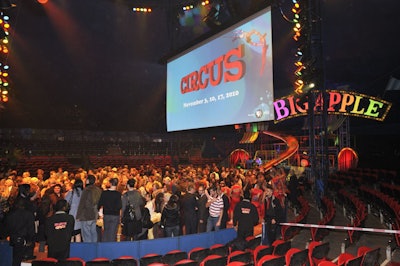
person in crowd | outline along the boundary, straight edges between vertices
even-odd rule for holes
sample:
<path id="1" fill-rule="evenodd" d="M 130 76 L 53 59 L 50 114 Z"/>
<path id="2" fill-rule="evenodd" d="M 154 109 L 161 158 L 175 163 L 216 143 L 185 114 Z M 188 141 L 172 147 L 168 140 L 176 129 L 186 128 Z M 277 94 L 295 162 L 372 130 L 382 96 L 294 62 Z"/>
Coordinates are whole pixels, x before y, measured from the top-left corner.
<path id="1" fill-rule="evenodd" d="M 49 212 L 47 216 L 52 216 L 50 215 L 54 214 L 54 209 L 55 205 L 59 200 L 64 199 L 62 191 L 62 187 L 61 184 L 55 184 L 52 191 L 49 195 L 50 203 L 50 214 Z"/>
<path id="2" fill-rule="evenodd" d="M 227 228 L 227 224 L 230 219 L 231 216 L 232 218 L 232 215 L 229 215 L 230 205 L 231 200 L 230 199 L 223 191 L 223 189 L 220 185 L 220 187 L 217 187 L 217 191 L 218 195 L 222 198 L 224 207 L 223 206 L 223 211 L 221 221 L 219 228 L 220 229 L 225 229 Z"/>
<path id="3" fill-rule="evenodd" d="M 104 231 L 102 241 L 105 242 L 111 242 L 116 241 L 117 232 L 120 221 L 120 214 L 122 206 L 121 193 L 117 189 L 118 184 L 119 180 L 115 177 L 110 179 L 109 184 L 110 182 L 110 188 L 102 192 L 98 204 L 98 209 L 99 211 L 102 207 L 103 213 Z"/>
<path id="4" fill-rule="evenodd" d="M 205 193 L 205 189 L 204 185 L 199 185 L 198 190 L 198 233 L 201 233 L 206 232 L 208 215 L 209 215 L 209 211 L 207 207 L 206 206 L 207 201 L 208 201 L 207 197 Z"/>
<path id="5" fill-rule="evenodd" d="M 144 204 L 144 200 L 139 191 L 135 189 L 136 180 L 132 178 L 127 181 L 127 190 L 122 196 L 122 214 L 125 214 L 128 207 L 132 206 L 135 212 L 135 220 L 140 221 L 142 217 L 142 213 L 141 208 Z M 137 240 L 137 237 L 141 230 L 139 232 L 138 228 L 134 228 L 134 221 L 130 221 L 130 219 L 124 220 L 123 218 L 123 227 L 122 233 L 126 240 Z"/>
<path id="6" fill-rule="evenodd" d="M 162 211 L 161 222 L 161 226 L 165 227 L 164 228 L 165 237 L 179 236 L 180 230 L 180 208 L 178 203 L 179 199 L 179 197 L 175 194 L 174 194 L 170 196 L 170 197 L 167 204 L 164 207 Z"/>
<path id="7" fill-rule="evenodd" d="M 279 199 L 274 196 L 274 188 L 270 185 L 265 185 L 264 190 L 264 209 L 265 207 L 264 216 L 264 226 L 265 226 L 264 230 L 266 234 L 263 240 L 263 244 L 270 245 L 279 237 L 280 232 L 280 228 L 279 224 L 282 220 L 284 216 L 284 210 Z"/>
<path id="8" fill-rule="evenodd" d="M 67 212 L 69 208 L 68 203 L 65 199 L 60 199 L 62 200 L 58 200 L 54 207 L 55 212 L 51 217 L 47 218 L 45 228 L 45 233 L 47 241 L 48 247 L 48 257 L 54 258 L 58 260 L 62 260 L 68 258 L 70 255 L 70 246 L 71 238 L 73 234 L 75 221 L 74 217 Z"/>
<path id="9" fill-rule="evenodd" d="M 237 231 L 237 236 L 243 239 L 246 239 L 246 237 L 254 235 L 254 226 L 258 224 L 259 218 L 258 212 L 256 208 L 250 201 L 251 194 L 249 190 L 243 190 L 243 198 L 235 207 L 233 214 L 233 225 Z"/>
<path id="10" fill-rule="evenodd" d="M 154 222 L 153 230 L 153 234 L 154 238 L 160 238 L 164 237 L 164 230 L 161 226 L 161 220 L 162 212 L 165 206 L 164 193 L 160 192 L 155 196 L 154 201 L 154 205 L 153 224 Z"/>
<path id="11" fill-rule="evenodd" d="M 181 201 L 181 205 L 183 213 L 184 222 L 185 228 L 185 233 L 188 234 L 193 234 L 197 233 L 198 221 L 198 203 L 197 198 L 195 194 L 196 190 L 195 191 L 195 186 L 193 183 L 189 183 L 187 187 L 187 193 L 182 197 Z"/>
<path id="12" fill-rule="evenodd" d="M 66 194 L 65 198 L 69 205 L 69 213 L 73 216 L 75 220 L 75 224 L 74 229 L 72 240 L 74 242 L 81 242 L 81 222 L 76 220 L 76 216 L 79 204 L 83 189 L 83 183 L 82 179 L 78 178 L 80 179 L 75 179 L 72 190 L 68 191 Z"/>
<path id="13" fill-rule="evenodd" d="M 86 180 L 86 184 L 81 196 L 77 210 L 76 219 L 81 222 L 81 228 L 82 240 L 85 242 L 97 242 L 96 222 L 98 215 L 97 207 L 102 191 L 95 183 L 97 178 L 93 175 L 88 175 Z"/>
<path id="14" fill-rule="evenodd" d="M 6 217 L 5 225 L 7 234 L 10 238 L 10 244 L 13 248 L 12 262 L 12 266 L 20 266 L 22 261 L 28 259 L 34 259 L 35 257 L 31 254 L 31 250 L 34 244 L 33 243 L 35 232 L 35 219 L 34 215 L 31 211 L 26 209 L 26 204 L 24 199 L 20 197 L 16 199 L 9 214 Z"/>
<path id="15" fill-rule="evenodd" d="M 206 231 L 210 232 L 214 230 L 216 231 L 219 230 L 224 210 L 224 202 L 221 196 L 222 195 L 218 195 L 217 188 L 214 186 L 209 189 L 210 190 L 209 194 L 206 190 L 206 193 L 208 200 L 205 206 L 209 208 L 209 218 L 208 216 Z"/>

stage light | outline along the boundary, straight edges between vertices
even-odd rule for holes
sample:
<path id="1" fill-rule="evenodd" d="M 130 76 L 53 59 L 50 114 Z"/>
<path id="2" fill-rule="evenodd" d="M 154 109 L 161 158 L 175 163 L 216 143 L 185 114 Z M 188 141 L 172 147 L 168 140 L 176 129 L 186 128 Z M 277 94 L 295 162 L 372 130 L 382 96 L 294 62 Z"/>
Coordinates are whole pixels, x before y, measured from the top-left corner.
<path id="1" fill-rule="evenodd" d="M 207 0 L 206 1 L 202 1 L 201 5 L 204 6 L 209 4 L 209 1 Z"/>
<path id="2" fill-rule="evenodd" d="M 139 7 L 134 7 L 133 6 L 132 11 L 137 12 L 147 13 L 151 13 L 152 11 L 152 9 L 151 8 Z"/>
<path id="3" fill-rule="evenodd" d="M 42 4 L 42 5 L 47 3 L 49 1 L 47 0 L 37 0 L 38 3 Z"/>

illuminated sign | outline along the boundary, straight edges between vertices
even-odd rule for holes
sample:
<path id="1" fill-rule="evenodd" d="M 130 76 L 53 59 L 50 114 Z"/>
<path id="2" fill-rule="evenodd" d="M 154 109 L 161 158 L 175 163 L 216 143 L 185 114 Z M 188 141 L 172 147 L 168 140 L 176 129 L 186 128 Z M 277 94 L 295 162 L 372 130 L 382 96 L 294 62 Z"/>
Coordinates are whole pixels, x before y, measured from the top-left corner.
<path id="1" fill-rule="evenodd" d="M 391 108 L 391 103 L 381 99 L 374 97 L 354 92 L 334 90 L 326 90 L 328 101 L 327 110 L 329 114 L 337 114 L 361 117 L 374 120 L 383 121 Z M 291 118 L 299 116 L 307 115 L 309 105 L 307 96 L 301 95 L 290 95 L 277 100 L 274 102 L 275 116 L 275 122 L 279 122 Z M 321 113 L 323 105 L 323 99 L 321 93 L 316 96 L 314 107 L 314 113 Z"/>

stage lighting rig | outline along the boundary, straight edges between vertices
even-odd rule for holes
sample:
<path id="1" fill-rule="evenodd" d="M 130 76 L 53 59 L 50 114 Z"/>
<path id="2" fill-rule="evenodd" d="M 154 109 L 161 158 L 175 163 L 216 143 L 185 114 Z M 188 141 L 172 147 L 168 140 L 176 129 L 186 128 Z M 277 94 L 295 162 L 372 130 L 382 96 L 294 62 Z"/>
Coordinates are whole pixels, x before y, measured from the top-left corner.
<path id="1" fill-rule="evenodd" d="M 297 43 L 297 48 L 295 54 L 296 59 L 294 63 L 295 68 L 294 75 L 295 75 L 294 88 L 295 93 L 300 94 L 305 92 L 315 86 L 313 79 L 314 68 L 311 50 L 311 25 L 310 27 L 308 0 L 292 0 L 293 4 L 292 10 L 293 16 L 292 23 L 293 21 L 293 40 Z"/>

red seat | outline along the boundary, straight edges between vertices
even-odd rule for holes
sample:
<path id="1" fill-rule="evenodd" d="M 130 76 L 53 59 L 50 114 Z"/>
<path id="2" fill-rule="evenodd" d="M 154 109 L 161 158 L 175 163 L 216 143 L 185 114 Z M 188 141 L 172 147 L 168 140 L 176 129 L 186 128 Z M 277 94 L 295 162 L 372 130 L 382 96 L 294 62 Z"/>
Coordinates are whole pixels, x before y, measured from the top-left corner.
<path id="1" fill-rule="evenodd" d="M 280 266 L 285 265 L 285 258 L 284 256 L 266 255 L 260 259 L 257 263 L 256 266 Z"/>
<path id="2" fill-rule="evenodd" d="M 191 249 L 188 254 L 188 258 L 192 260 L 196 261 L 199 263 L 206 257 L 208 256 L 210 251 L 209 248 L 200 247 L 196 247 L 192 249 Z"/>
<path id="3" fill-rule="evenodd" d="M 226 256 L 222 256 L 214 254 L 210 254 L 212 255 L 209 255 L 200 262 L 200 266 L 224 266 L 227 264 L 227 260 Z"/>
<path id="4" fill-rule="evenodd" d="M 320 262 L 319 261 L 318 266 L 338 266 L 336 264 L 330 261 L 324 261 L 326 260 Z"/>
<path id="5" fill-rule="evenodd" d="M 253 261 L 255 265 L 263 256 L 268 255 L 272 255 L 274 248 L 273 246 L 261 245 L 257 247 L 253 250 Z"/>
<path id="6" fill-rule="evenodd" d="M 230 255 L 229 253 L 228 259 L 228 263 L 235 261 L 239 261 L 243 262 L 247 264 L 248 263 L 253 263 L 252 253 L 250 251 L 246 251 L 236 250 L 237 251 L 233 251 Z"/>

